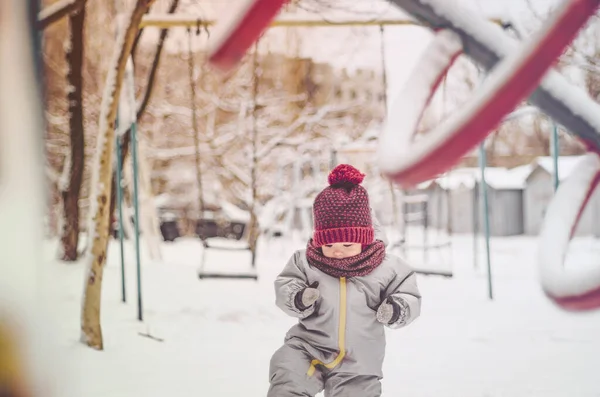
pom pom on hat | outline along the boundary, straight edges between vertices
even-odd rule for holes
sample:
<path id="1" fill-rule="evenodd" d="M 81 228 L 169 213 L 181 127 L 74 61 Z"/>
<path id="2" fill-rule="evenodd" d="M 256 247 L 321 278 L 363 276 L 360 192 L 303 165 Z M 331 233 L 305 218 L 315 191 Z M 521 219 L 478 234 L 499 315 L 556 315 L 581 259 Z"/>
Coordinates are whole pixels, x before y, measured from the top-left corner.
<path id="1" fill-rule="evenodd" d="M 347 164 L 340 164 L 332 170 L 328 177 L 328 181 L 330 186 L 349 183 L 355 185 L 359 185 L 364 179 L 365 175 L 358 170 L 352 166 Z"/>

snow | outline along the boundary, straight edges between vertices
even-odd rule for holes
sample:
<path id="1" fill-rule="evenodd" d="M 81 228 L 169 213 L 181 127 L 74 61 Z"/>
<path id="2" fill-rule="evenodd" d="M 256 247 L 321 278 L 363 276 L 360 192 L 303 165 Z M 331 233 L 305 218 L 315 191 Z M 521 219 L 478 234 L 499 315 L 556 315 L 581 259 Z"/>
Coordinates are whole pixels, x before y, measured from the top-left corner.
<path id="1" fill-rule="evenodd" d="M 541 36 L 541 32 L 536 34 L 533 40 L 529 40 L 525 43 L 521 43 L 503 33 L 501 28 L 477 17 L 471 10 L 448 6 L 447 2 L 435 0 L 427 0 L 437 11 L 448 16 L 450 20 L 455 21 L 463 28 L 497 54 L 506 57 L 502 62 L 495 67 L 492 75 L 495 84 L 501 83 L 515 65 L 521 63 L 524 59 L 523 55 L 529 53 L 529 49 L 536 45 Z M 592 100 L 582 87 L 577 87 L 556 71 L 550 70 L 543 79 L 541 85 L 554 96 L 566 104 L 571 112 L 582 117 L 592 125 L 596 131 L 600 131 L 600 105 Z M 553 13 L 546 22 L 542 30 L 545 32 L 569 6 L 569 2 L 563 2 L 557 12 Z M 523 51 L 516 52 L 523 45 Z"/>
<path id="2" fill-rule="evenodd" d="M 341 105 L 325 105 L 319 108 L 316 112 L 312 114 L 308 111 L 301 114 L 288 126 L 282 129 L 280 133 L 276 134 L 275 137 L 263 145 L 257 153 L 257 157 L 261 160 L 267 158 L 270 153 L 274 149 L 292 134 L 297 132 L 298 128 L 304 125 L 312 125 L 317 123 L 325 118 L 330 113 L 347 109 L 348 105 L 343 104 Z"/>
<path id="3" fill-rule="evenodd" d="M 487 185 L 496 190 L 519 190 L 525 188 L 527 180 L 533 171 L 538 167 L 540 167 L 552 175 L 554 171 L 554 165 L 553 158 L 549 156 L 542 156 L 535 159 L 532 163 L 511 168 L 497 167 L 485 167 L 485 177 Z M 463 167 L 454 169 L 435 179 L 426 181 L 418 185 L 419 188 L 424 189 L 428 188 L 434 182 L 439 185 L 442 189 L 453 190 L 460 188 L 472 189 L 481 179 L 481 170 L 477 167 Z M 558 156 L 559 181 L 567 178 L 573 171 L 586 157 L 584 154 L 579 156 Z"/>
<path id="4" fill-rule="evenodd" d="M 219 203 L 224 214 L 230 221 L 246 223 L 250 222 L 250 213 L 247 211 L 245 211 L 234 205 L 225 201 L 220 201 Z"/>
<path id="5" fill-rule="evenodd" d="M 426 137 L 411 144 L 423 111 L 435 89 L 435 84 L 450 65 L 453 58 L 462 51 L 462 44 L 459 36 L 449 31 L 440 31 L 427 49 L 404 88 L 396 95 L 387 119 L 385 128 L 380 138 L 378 154 L 379 166 L 384 173 L 393 173 L 414 163 L 422 157 L 425 149 L 420 143 L 426 142 L 430 143 L 434 141 L 441 143 L 439 129 L 430 133 Z"/>
<path id="6" fill-rule="evenodd" d="M 69 183 L 71 171 L 71 164 L 72 160 L 71 151 L 68 151 L 65 156 L 65 157 L 61 174 L 57 184 L 58 187 L 61 192 L 66 192 L 69 187 Z"/>
<path id="7" fill-rule="evenodd" d="M 501 167 L 485 167 L 485 179 L 488 186 L 496 190 L 520 190 L 525 188 L 526 180 L 532 169 L 532 165 L 525 165 L 509 169 Z M 455 169 L 433 180 L 427 181 L 419 185 L 420 188 L 426 188 L 431 185 L 434 181 L 443 189 L 448 190 L 454 190 L 460 188 L 472 189 L 477 183 L 481 181 L 481 172 L 480 168 L 472 167 L 464 167 Z"/>
<path id="8" fill-rule="evenodd" d="M 490 169 L 486 168 L 485 173 L 485 178 L 487 185 L 496 190 L 520 190 L 525 188 L 525 182 L 530 170 L 529 165 L 512 169 L 494 168 Z M 481 175 L 479 172 L 478 176 L 478 180 L 481 180 Z"/>
<path id="9" fill-rule="evenodd" d="M 269 358 L 282 342 L 286 331 L 295 322 L 274 305 L 273 280 L 294 250 L 303 246 L 305 242 L 278 238 L 260 241 L 257 260 L 258 280 L 199 280 L 196 274 L 202 252 L 198 239 L 184 238 L 164 245 L 163 263 L 151 262 L 142 256 L 144 323 L 137 322 L 134 251 L 131 242 L 126 242 L 126 260 L 128 303 L 121 303 L 119 250 L 117 241 L 112 241 L 104 274 L 102 317 L 106 351 L 97 352 L 78 343 L 80 290 L 79 285 L 84 266 L 57 263 L 51 255 L 55 242 L 46 242 L 48 265 L 54 276 L 55 301 L 52 312 L 60 329 L 60 357 L 65 360 L 63 376 L 70 382 L 71 390 L 61 389 L 57 395 L 94 397 L 214 395 L 229 397 L 267 395 Z M 419 277 L 423 299 L 422 317 L 406 330 L 388 331 L 387 355 L 384 366 L 384 395 L 467 397 L 491 396 L 532 397 L 562 397 L 575 394 L 579 397 L 594 397 L 600 393 L 595 362 L 600 353 L 600 312 L 576 316 L 560 310 L 546 299 L 539 286 L 535 264 L 536 240 L 529 237 L 491 238 L 495 301 L 487 301 L 485 271 L 473 268 L 473 241 L 471 236 L 453 236 L 451 253 L 455 277 L 451 279 Z M 248 268 L 247 253 L 212 251 L 206 256 L 212 266 L 225 265 L 230 271 L 237 263 L 239 272 Z M 574 243 L 573 259 L 589 260 L 600 252 L 600 240 L 578 239 Z M 143 337 L 138 333 L 147 333 L 164 341 Z M 479 263 L 484 263 L 481 249 Z"/>
<path id="10" fill-rule="evenodd" d="M 542 86 L 567 105 L 574 115 L 578 115 L 590 123 L 596 131 L 600 131 L 600 105 L 593 100 L 584 90 L 571 84 L 563 77 L 556 72 L 549 74 L 542 82 Z M 572 132 L 577 134 L 577 131 Z"/>
<path id="11" fill-rule="evenodd" d="M 137 121 L 137 111 L 135 95 L 134 76 L 134 65 L 131 57 L 128 57 L 120 93 L 118 112 L 118 127 L 116 132 L 117 136 L 123 136 L 130 128 L 133 123 Z"/>
<path id="12" fill-rule="evenodd" d="M 177 221 L 178 218 L 176 213 L 171 212 L 162 212 L 160 215 L 160 219 L 163 221 L 168 222 Z"/>
<path id="13" fill-rule="evenodd" d="M 519 119 L 526 116 L 530 116 L 539 114 L 539 110 L 537 107 L 531 106 L 522 106 L 507 115 L 503 118 L 503 122 Z"/>
<path id="14" fill-rule="evenodd" d="M 584 155 L 580 156 L 558 156 L 558 172 L 559 180 L 561 181 L 568 177 L 573 171 L 587 156 Z M 552 157 L 548 156 L 544 156 L 542 157 L 538 157 L 534 162 L 534 164 L 537 164 L 550 174 L 554 174 L 554 161 Z"/>
<path id="15" fill-rule="evenodd" d="M 542 285 L 551 295 L 560 297 L 580 295 L 600 287 L 600 264 L 596 257 L 594 261 L 577 261 L 576 265 L 564 267 L 564 262 L 566 258 L 571 232 L 578 217 L 580 209 L 590 190 L 594 188 L 595 179 L 600 172 L 600 159 L 597 154 L 591 153 L 585 156 L 571 175 L 561 183 L 547 210 L 539 241 L 539 263 Z"/>

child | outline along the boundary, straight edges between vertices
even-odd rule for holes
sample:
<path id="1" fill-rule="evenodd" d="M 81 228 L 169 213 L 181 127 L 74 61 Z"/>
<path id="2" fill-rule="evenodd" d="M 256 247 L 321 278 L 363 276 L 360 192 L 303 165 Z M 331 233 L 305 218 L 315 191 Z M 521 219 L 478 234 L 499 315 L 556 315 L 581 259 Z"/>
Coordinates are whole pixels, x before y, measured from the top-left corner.
<path id="1" fill-rule="evenodd" d="M 275 281 L 276 303 L 283 311 L 300 320 L 287 332 L 284 345 L 274 353 L 270 365 L 270 388 L 267 397 L 314 396 L 324 390 L 326 397 L 375 397 L 381 395 L 382 366 L 385 352 L 385 326 L 392 328 L 405 327 L 420 315 L 421 298 L 414 273 L 407 264 L 397 257 L 386 253 L 383 241 L 374 239 L 374 230 L 367 191 L 360 184 L 365 176 L 352 166 L 341 164 L 329 174 L 329 185 L 316 198 L 313 206 L 315 231 L 306 248 L 295 252 Z"/>

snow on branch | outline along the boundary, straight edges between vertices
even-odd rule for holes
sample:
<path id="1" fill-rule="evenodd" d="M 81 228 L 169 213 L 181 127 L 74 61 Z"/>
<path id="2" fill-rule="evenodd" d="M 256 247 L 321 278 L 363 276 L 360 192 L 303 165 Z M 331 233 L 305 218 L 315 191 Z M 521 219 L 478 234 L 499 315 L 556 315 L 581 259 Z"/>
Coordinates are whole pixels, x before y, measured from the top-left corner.
<path id="1" fill-rule="evenodd" d="M 277 136 L 263 146 L 256 156 L 260 159 L 264 159 L 275 148 L 297 130 L 297 129 L 303 125 L 315 123 L 323 119 L 328 114 L 332 112 L 344 110 L 347 107 L 343 105 L 326 105 L 320 108 L 319 108 L 317 112 L 313 114 L 302 113 L 289 127 L 288 126 L 282 134 Z"/>
<path id="2" fill-rule="evenodd" d="M 50 182 L 55 185 L 58 185 L 60 181 L 61 177 L 61 173 L 55 170 L 53 166 L 46 161 L 45 172 L 46 175 Z"/>
<path id="3" fill-rule="evenodd" d="M 240 101 L 227 101 L 215 94 L 206 92 L 202 90 L 198 90 L 198 96 L 200 99 L 211 103 L 216 107 L 224 111 L 231 112 L 238 112 L 244 101 L 241 104 Z M 304 101 L 306 98 L 306 93 L 294 95 L 279 95 L 267 96 L 259 95 L 257 99 L 257 106 L 263 107 L 264 106 L 275 106 L 284 103 L 291 103 Z"/>
<path id="4" fill-rule="evenodd" d="M 224 167 L 223 168 L 237 180 L 246 186 L 250 186 L 251 182 L 251 178 L 249 176 L 247 172 L 242 169 L 232 162 L 227 160 L 223 158 L 222 163 Z"/>
<path id="5" fill-rule="evenodd" d="M 64 115 L 60 115 L 54 114 L 47 110 L 45 112 L 46 121 L 50 124 L 51 124 L 55 126 L 66 126 L 68 123 L 68 117 Z"/>
<path id="6" fill-rule="evenodd" d="M 180 116 L 188 120 L 191 116 L 191 108 L 182 106 L 174 105 L 169 103 L 165 100 L 163 100 L 160 105 L 149 105 L 149 112 L 153 113 L 156 116 Z M 198 113 L 197 117 L 201 118 L 206 116 L 215 110 L 213 106 L 207 106 Z"/>
<path id="7" fill-rule="evenodd" d="M 44 29 L 54 23 L 66 16 L 79 11 L 84 5 L 86 0 L 60 0 L 46 7 L 38 13 L 38 21 L 37 25 L 39 29 Z"/>

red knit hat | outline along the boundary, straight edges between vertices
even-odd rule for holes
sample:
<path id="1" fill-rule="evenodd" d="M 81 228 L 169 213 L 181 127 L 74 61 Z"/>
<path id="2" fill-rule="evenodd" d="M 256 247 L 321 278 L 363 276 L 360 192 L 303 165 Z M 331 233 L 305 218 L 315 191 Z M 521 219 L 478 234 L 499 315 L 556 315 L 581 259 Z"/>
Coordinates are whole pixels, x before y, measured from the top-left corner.
<path id="1" fill-rule="evenodd" d="M 326 244 L 331 244 L 339 242 L 358 243 L 368 245 L 373 242 L 374 237 L 368 193 L 360 184 L 366 176 L 352 166 L 345 164 L 340 164 L 329 174 L 328 181 L 330 186 L 318 194 L 313 204 L 314 224 L 313 244 L 319 247 Z"/>

